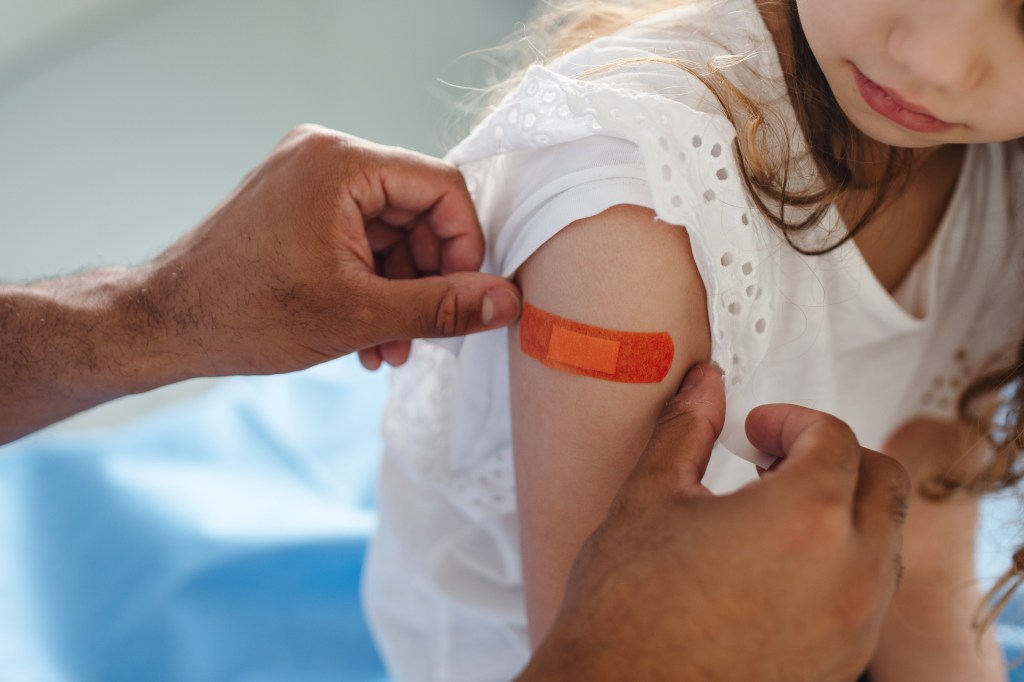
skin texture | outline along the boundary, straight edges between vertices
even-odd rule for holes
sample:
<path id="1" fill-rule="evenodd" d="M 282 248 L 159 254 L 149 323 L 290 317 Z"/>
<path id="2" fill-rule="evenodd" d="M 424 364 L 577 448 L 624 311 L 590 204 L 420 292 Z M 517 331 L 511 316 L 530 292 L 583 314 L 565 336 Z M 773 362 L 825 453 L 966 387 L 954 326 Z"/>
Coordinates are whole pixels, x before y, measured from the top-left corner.
<path id="1" fill-rule="evenodd" d="M 553 238 L 524 264 L 517 275 L 527 301 L 550 313 L 600 327 L 639 332 L 669 332 L 676 352 L 668 377 L 658 384 L 623 384 L 559 372 L 544 366 L 518 350 L 518 324 L 510 329 L 511 402 L 520 531 L 531 639 L 536 643 L 544 636 L 561 598 L 569 568 L 585 538 L 595 528 L 649 438 L 662 405 L 672 396 L 686 369 L 710 356 L 710 339 L 703 286 L 694 265 L 685 231 L 655 220 L 650 210 L 623 205 L 568 227 Z"/>
<path id="2" fill-rule="evenodd" d="M 509 323 L 518 315 L 520 300 L 517 287 L 503 279 L 474 272 L 482 262 L 484 247 L 477 219 L 461 175 L 453 167 L 413 152 L 380 146 L 311 125 L 292 130 L 271 154 L 209 217 L 153 261 L 137 268 L 113 268 L 31 285 L 0 287 L 0 444 L 102 402 L 193 377 L 289 372 L 357 351 L 368 368 L 405 362 L 411 338 L 460 335 Z"/>
<path id="3" fill-rule="evenodd" d="M 519 680 L 667 680 L 824 682 L 852 680 L 863 671 L 876 646 L 886 607 L 897 586 L 902 525 L 909 488 L 907 474 L 894 460 L 860 447 L 848 427 L 834 418 L 801 407 L 775 405 L 758 408 L 747 419 L 748 437 L 763 451 L 785 458 L 781 465 L 760 480 L 728 496 L 716 497 L 700 484 L 724 416 L 724 393 L 720 377 L 709 365 L 699 365 L 689 373 L 681 391 L 660 411 L 655 432 L 597 530 L 590 535 L 573 567 L 561 612 Z"/>
<path id="4" fill-rule="evenodd" d="M 843 112 L 859 130 L 876 143 L 915 149 L 914 166 L 908 186 L 854 240 L 881 284 L 893 292 L 931 241 L 946 210 L 965 154 L 960 144 L 1015 140 L 1024 134 L 1024 82 L 1019 76 L 1024 65 L 1024 5 L 1000 0 L 945 0 L 939 4 L 926 0 L 795 0 L 805 36 Z M 911 500 L 906 536 L 906 584 L 895 601 L 871 669 L 872 680 L 1004 680 L 1006 675 L 993 632 L 977 633 L 969 625 L 981 598 L 972 563 L 978 500 L 963 494 L 942 502 L 930 501 L 917 492 Z M 905 427 L 884 448 L 910 470 L 916 491 L 950 468 L 979 462 L 985 453 L 971 437 L 958 436 L 966 427 L 922 421 Z M 914 131 L 876 112 L 867 103 L 856 83 L 857 70 L 905 101 L 954 126 L 939 132 Z M 783 6 L 765 0 L 759 3 L 784 63 L 791 60 Z M 850 191 L 838 207 L 849 224 L 869 199 L 869 192 Z M 863 177 L 870 177 L 872 169 L 859 169 Z"/>
<path id="5" fill-rule="evenodd" d="M 484 246 L 460 175 L 442 163 L 313 127 L 296 128 L 215 212 L 154 262 L 135 269 L 114 268 L 32 285 L 0 288 L 0 363 L 6 391 L 0 392 L 0 436 L 6 441 L 104 400 L 194 376 L 289 371 L 362 348 L 366 365 L 404 361 L 409 337 L 461 333 L 508 323 L 519 311 L 518 291 L 506 281 L 465 271 L 478 267 Z M 624 478 L 646 442 L 645 454 L 623 488 L 607 488 L 610 512 L 590 510 L 593 532 L 573 570 L 566 603 L 522 680 L 664 679 L 666 670 L 695 679 L 846 679 L 864 668 L 896 581 L 907 478 L 890 460 L 860 449 L 848 429 L 830 417 L 791 407 L 762 408 L 750 418 L 751 437 L 765 450 L 790 459 L 771 478 L 726 498 L 714 498 L 698 484 L 724 414 L 722 382 L 713 369 L 699 365 L 679 396 L 649 412 L 649 430 L 624 446 L 629 464 L 615 471 Z M 689 252 L 684 233 L 676 230 L 652 238 L 669 238 L 675 255 Z M 627 208 L 613 213 L 606 229 L 625 216 L 650 222 L 650 214 Z M 742 657 L 720 632 L 731 632 L 753 652 Z M 688 355 L 706 352 L 706 340 L 697 335 Z M 681 283 L 696 290 L 699 281 L 683 268 Z M 678 379 L 689 356 L 679 355 L 672 371 Z M 685 610 L 707 613 L 706 619 L 679 619 Z M 659 385 L 656 398 L 665 403 L 673 391 Z M 487 312 L 484 296 L 498 294 Z M 421 279 L 396 282 L 381 276 Z"/>
<path id="6" fill-rule="evenodd" d="M 1024 12 L 1020 2 L 999 0 L 796 0 L 805 34 L 839 104 L 853 124 L 878 142 L 903 147 L 924 148 L 953 143 L 975 143 L 1012 140 L 1024 136 L 1024 80 L 1020 76 L 1024 63 Z M 904 100 L 954 126 L 942 132 L 917 132 L 906 128 L 875 112 L 866 104 L 856 85 L 853 67 L 883 87 L 895 92 Z"/>
<path id="7" fill-rule="evenodd" d="M 977 498 L 961 493 L 940 502 L 922 495 L 923 485 L 934 477 L 949 472 L 967 476 L 978 469 L 987 453 L 987 445 L 974 430 L 961 424 L 940 424 L 925 419 L 906 424 L 887 444 L 885 450 L 904 464 L 916 486 L 909 500 L 904 549 L 905 576 L 883 623 L 882 635 L 870 668 L 872 680 L 1005 680 L 1006 671 L 994 629 L 979 633 L 970 626 L 983 596 L 975 577 L 974 552 L 967 549 L 975 546 L 978 517 Z"/>

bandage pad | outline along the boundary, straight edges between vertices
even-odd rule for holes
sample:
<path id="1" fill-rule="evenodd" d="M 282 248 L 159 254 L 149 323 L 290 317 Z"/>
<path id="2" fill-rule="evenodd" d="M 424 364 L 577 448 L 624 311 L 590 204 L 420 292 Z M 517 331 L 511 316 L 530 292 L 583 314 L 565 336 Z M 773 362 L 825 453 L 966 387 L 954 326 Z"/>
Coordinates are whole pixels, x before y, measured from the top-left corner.
<path id="1" fill-rule="evenodd" d="M 520 347 L 522 352 L 549 367 L 564 372 L 624 383 L 659 383 L 664 379 L 671 367 L 674 355 L 674 343 L 667 332 L 652 333 L 611 330 L 577 322 L 554 315 L 525 303 L 520 322 Z"/>

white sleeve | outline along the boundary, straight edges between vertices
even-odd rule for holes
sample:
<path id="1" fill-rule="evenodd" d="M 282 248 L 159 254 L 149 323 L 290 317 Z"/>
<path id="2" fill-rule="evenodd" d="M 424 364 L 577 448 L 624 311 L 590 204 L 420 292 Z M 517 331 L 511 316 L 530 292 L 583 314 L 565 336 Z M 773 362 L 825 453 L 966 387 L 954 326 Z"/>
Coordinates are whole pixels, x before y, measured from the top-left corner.
<path id="1" fill-rule="evenodd" d="M 489 209 L 481 215 L 488 235 L 495 271 L 506 277 L 513 275 L 524 261 L 560 230 L 576 221 L 595 216 L 616 205 L 631 204 L 653 209 L 653 199 L 646 178 L 642 155 L 636 145 L 620 138 L 595 136 L 541 149 L 519 151 L 506 155 L 485 192 L 494 196 Z"/>
<path id="2" fill-rule="evenodd" d="M 731 152 L 736 131 L 725 117 L 700 110 L 656 92 L 632 91 L 595 81 L 574 80 L 540 67 L 531 67 L 521 83 L 448 157 L 462 169 L 475 199 L 488 242 L 487 270 L 509 276 L 550 237 L 570 224 L 622 203 L 652 208 L 659 219 L 687 229 L 695 261 L 707 291 L 709 323 L 712 333 L 712 359 L 727 373 L 727 393 L 739 396 L 768 349 L 778 276 L 779 237 L 758 218 Z M 764 464 L 743 437 L 742 420 L 746 406 L 736 399 L 727 406 L 727 431 L 738 436 L 726 445 L 736 453 Z M 643 84 L 644 73 L 633 73 L 634 79 Z"/>

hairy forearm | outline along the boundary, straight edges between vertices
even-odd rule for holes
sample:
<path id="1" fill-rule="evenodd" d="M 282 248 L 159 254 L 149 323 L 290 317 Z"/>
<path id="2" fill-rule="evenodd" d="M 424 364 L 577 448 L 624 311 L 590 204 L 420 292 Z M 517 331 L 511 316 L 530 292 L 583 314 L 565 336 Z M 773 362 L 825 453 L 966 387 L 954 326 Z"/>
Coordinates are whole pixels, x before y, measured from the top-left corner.
<path id="1" fill-rule="evenodd" d="M 111 268 L 33 284 L 0 287 L 0 443 L 7 443 L 85 409 L 128 394 L 142 392 L 186 377 L 179 359 L 172 355 L 159 304 L 144 269 Z"/>

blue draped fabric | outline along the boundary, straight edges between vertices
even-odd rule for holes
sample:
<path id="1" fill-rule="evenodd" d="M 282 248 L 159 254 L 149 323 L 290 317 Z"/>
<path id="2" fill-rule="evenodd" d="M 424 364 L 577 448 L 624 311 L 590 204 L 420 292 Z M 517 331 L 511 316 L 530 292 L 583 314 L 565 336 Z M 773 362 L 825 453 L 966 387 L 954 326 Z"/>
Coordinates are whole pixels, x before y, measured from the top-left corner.
<path id="1" fill-rule="evenodd" d="M 384 375 L 364 372 L 352 358 L 294 375 L 230 379 L 199 398 L 116 431 L 88 435 L 38 436 L 0 450 L 0 682 L 320 681 L 381 682 L 385 677 L 359 608 L 358 585 L 367 536 L 374 527 L 373 492 L 380 445 L 379 416 L 386 392 Z M 1021 629 L 1006 624 L 1001 631 L 1012 659 L 1021 653 Z"/>
<path id="2" fill-rule="evenodd" d="M 39 437 L 0 450 L 0 680 L 42 682 L 223 680 L 375 682 L 386 679 L 359 608 L 358 584 L 367 537 L 374 527 L 373 492 L 380 445 L 379 416 L 386 391 L 386 377 L 363 372 L 355 361 L 347 359 L 295 375 L 230 379 L 194 401 L 115 432 L 90 436 Z"/>

